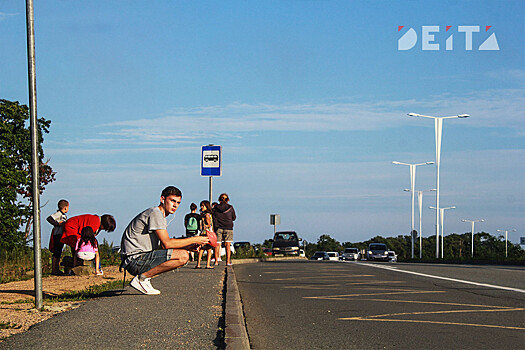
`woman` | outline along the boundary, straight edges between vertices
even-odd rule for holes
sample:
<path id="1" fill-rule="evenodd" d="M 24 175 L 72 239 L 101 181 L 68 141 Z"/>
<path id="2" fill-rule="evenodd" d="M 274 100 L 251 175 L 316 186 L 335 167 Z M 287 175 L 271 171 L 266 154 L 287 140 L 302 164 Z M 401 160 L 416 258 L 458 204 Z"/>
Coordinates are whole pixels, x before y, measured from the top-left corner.
<path id="1" fill-rule="evenodd" d="M 212 209 L 209 201 L 204 200 L 200 202 L 201 220 L 200 229 L 201 235 L 206 236 L 207 231 L 213 231 Z M 201 266 L 201 261 L 204 250 L 208 251 L 207 252 L 207 260 L 206 269 L 212 269 L 214 268 L 211 264 L 212 247 L 208 244 L 200 248 L 198 255 L 197 264 L 195 268 L 200 270 Z"/>

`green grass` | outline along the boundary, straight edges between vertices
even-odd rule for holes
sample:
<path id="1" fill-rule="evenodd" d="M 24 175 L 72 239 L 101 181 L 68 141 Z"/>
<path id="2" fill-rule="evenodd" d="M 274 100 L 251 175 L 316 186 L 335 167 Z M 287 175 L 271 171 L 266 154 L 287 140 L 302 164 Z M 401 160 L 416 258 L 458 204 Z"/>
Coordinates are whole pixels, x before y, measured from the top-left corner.
<path id="1" fill-rule="evenodd" d="M 122 288 L 122 280 L 117 280 L 108 282 L 98 285 L 91 286 L 87 288 L 80 291 L 74 291 L 66 292 L 60 295 L 51 297 L 45 297 L 43 300 L 53 302 L 62 302 L 81 301 L 94 298 L 100 297 L 102 293 L 112 290 Z"/>
<path id="2" fill-rule="evenodd" d="M 10 322 L 0 322 L 0 329 L 19 329 L 23 326 L 15 324 Z"/>

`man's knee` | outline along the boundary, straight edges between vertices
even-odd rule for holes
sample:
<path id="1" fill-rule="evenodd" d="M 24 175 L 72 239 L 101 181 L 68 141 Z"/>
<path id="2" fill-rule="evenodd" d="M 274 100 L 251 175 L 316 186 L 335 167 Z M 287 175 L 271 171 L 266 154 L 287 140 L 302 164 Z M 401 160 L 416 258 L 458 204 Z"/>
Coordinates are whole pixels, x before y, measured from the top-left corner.
<path id="1" fill-rule="evenodd" d="M 189 260 L 189 255 L 188 251 L 184 250 L 174 249 L 171 258 L 171 260 L 177 260 L 184 264 L 186 264 Z"/>

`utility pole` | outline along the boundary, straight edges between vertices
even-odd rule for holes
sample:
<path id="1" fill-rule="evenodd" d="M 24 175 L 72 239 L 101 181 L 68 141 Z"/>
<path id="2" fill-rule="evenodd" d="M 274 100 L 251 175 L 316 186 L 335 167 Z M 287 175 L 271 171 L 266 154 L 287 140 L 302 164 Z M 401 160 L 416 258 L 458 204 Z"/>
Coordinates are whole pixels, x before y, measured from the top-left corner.
<path id="1" fill-rule="evenodd" d="M 27 47 L 28 63 L 29 96 L 30 114 L 31 149 L 32 189 L 33 223 L 34 273 L 35 297 L 35 306 L 39 311 L 43 306 L 42 281 L 41 250 L 40 212 L 39 167 L 40 161 L 38 151 L 38 133 L 37 114 L 36 91 L 36 80 L 35 45 L 33 0 L 26 0 Z"/>

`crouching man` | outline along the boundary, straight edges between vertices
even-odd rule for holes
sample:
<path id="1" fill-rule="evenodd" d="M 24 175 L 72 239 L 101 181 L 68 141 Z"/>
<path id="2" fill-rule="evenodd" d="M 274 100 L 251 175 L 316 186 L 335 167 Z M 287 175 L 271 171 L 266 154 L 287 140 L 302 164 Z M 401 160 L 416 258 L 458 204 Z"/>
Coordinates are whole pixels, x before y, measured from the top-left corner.
<path id="1" fill-rule="evenodd" d="M 129 285 L 144 294 L 153 295 L 161 293 L 151 285 L 151 277 L 184 266 L 188 261 L 189 257 L 188 250 L 197 250 L 200 246 L 210 242 L 206 236 L 197 236 L 180 239 L 170 238 L 167 229 L 166 216 L 175 213 L 181 202 L 182 194 L 180 190 L 172 185 L 162 191 L 159 205 L 148 209 L 137 215 L 129 224 L 122 235 L 121 248 L 122 267 L 135 276 Z"/>

